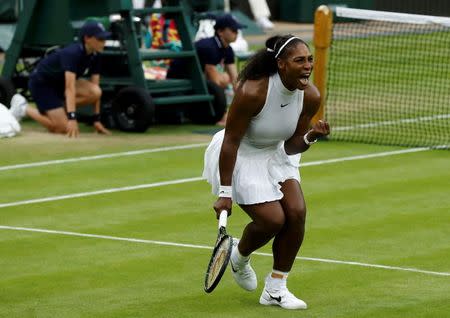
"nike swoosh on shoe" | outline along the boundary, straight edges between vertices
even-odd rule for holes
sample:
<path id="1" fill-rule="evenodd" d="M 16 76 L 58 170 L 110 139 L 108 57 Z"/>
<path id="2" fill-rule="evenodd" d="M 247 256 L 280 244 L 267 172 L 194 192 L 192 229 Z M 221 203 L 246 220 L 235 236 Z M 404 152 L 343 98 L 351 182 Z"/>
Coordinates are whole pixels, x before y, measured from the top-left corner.
<path id="1" fill-rule="evenodd" d="M 230 259 L 230 263 L 232 271 L 235 273 L 237 272 L 237 269 L 236 271 L 233 265 L 233 263 Z"/>
<path id="2" fill-rule="evenodd" d="M 274 298 L 271 294 L 267 293 L 271 299 L 278 301 L 276 302 L 281 302 L 282 299 L 281 296 L 275 297 Z"/>

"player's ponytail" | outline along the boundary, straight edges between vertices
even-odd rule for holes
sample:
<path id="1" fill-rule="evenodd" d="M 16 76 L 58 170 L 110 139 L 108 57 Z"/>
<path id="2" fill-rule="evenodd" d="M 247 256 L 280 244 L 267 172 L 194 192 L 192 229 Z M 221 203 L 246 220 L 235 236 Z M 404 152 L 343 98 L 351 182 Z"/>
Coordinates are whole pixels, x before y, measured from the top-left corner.
<path id="1" fill-rule="evenodd" d="M 275 36 L 270 38 L 266 42 L 266 47 L 258 51 L 252 56 L 243 69 L 240 73 L 238 80 L 242 83 L 248 80 L 256 80 L 265 77 L 273 75 L 277 70 L 277 63 L 274 57 L 274 45 L 277 40 L 280 36 Z"/>

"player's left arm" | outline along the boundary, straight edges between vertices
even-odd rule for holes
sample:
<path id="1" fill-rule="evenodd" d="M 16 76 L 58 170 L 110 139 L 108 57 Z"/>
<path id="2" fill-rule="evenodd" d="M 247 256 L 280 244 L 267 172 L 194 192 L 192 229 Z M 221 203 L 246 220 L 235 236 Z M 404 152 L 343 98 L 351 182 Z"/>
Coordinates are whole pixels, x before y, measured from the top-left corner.
<path id="1" fill-rule="evenodd" d="M 316 87 L 310 82 L 308 86 L 304 91 L 303 109 L 298 122 L 296 130 L 292 137 L 285 142 L 285 152 L 290 155 L 303 152 L 309 149 L 309 143 L 315 142 L 319 138 L 328 135 L 330 131 L 329 125 L 326 121 L 320 120 L 318 122 L 311 126 L 310 121 L 317 112 L 319 108 L 321 99 L 320 93 Z"/>

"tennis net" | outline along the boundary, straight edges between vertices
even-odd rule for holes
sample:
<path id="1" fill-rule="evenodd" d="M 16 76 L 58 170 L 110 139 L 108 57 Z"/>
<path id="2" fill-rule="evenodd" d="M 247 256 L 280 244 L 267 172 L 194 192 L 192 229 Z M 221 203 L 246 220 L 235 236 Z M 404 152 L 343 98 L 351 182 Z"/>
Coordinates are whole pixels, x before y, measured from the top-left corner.
<path id="1" fill-rule="evenodd" d="M 339 22 L 334 23 L 328 67 L 327 95 L 325 112 L 327 119 L 333 127 L 332 138 L 338 140 L 406 146 L 450 147 L 450 18 L 437 17 L 355 9 L 337 7 L 335 12 Z"/>

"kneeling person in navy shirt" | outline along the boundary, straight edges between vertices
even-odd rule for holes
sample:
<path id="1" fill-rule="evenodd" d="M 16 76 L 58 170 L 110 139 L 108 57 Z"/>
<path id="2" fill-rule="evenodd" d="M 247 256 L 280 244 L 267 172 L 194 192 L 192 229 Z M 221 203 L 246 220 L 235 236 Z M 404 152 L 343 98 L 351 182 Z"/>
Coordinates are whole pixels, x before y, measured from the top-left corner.
<path id="1" fill-rule="evenodd" d="M 52 53 L 40 61 L 30 77 L 29 88 L 38 110 L 27 106 L 25 113 L 48 129 L 49 132 L 66 134 L 70 137 L 76 137 L 80 134 L 76 114 L 76 107 L 84 105 L 94 105 L 94 127 L 97 133 L 110 134 L 100 121 L 100 100 L 102 92 L 99 86 L 100 76 L 100 58 L 99 53 L 104 50 L 105 40 L 112 34 L 108 33 L 100 22 L 86 22 L 80 30 L 80 40 Z M 16 99 L 11 101 L 11 107 L 21 102 Z M 89 80 L 80 77 L 90 76 Z"/>

